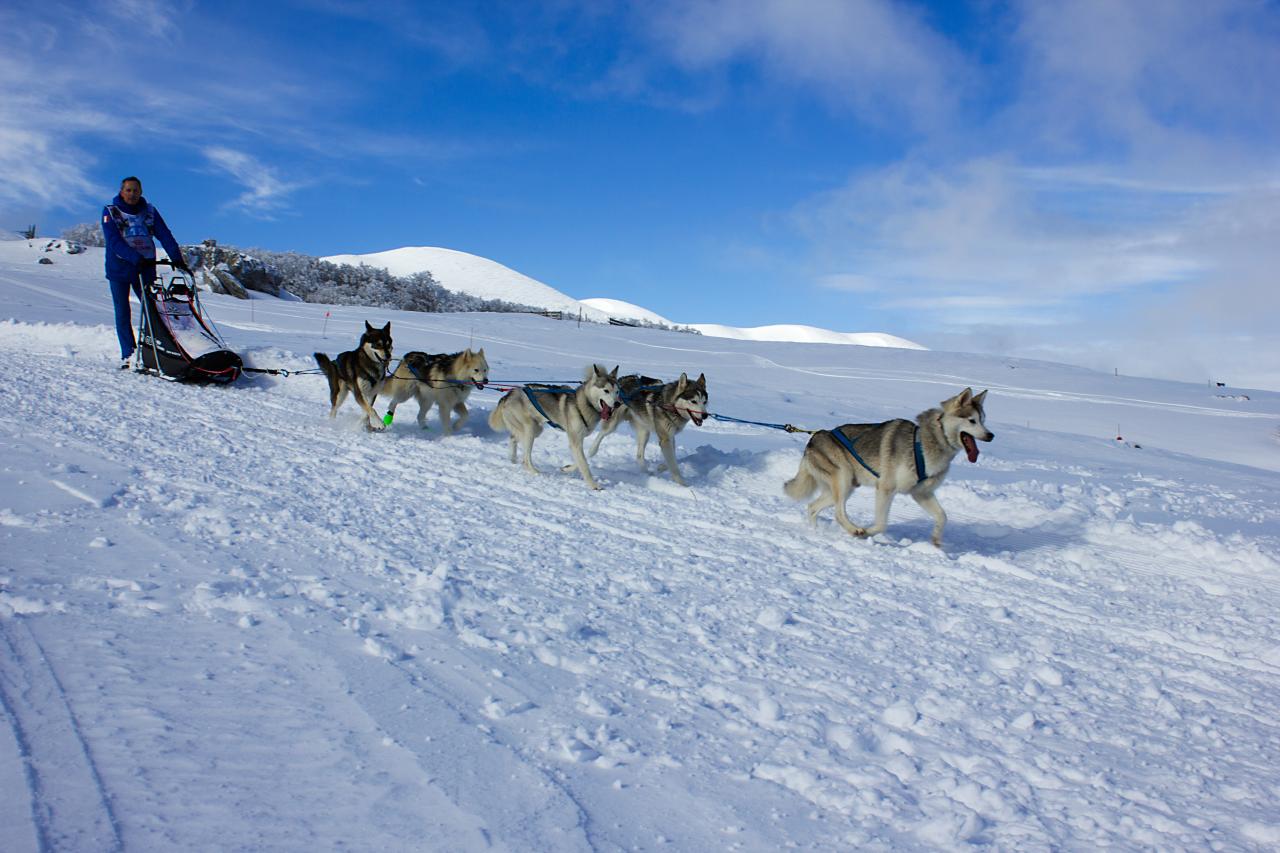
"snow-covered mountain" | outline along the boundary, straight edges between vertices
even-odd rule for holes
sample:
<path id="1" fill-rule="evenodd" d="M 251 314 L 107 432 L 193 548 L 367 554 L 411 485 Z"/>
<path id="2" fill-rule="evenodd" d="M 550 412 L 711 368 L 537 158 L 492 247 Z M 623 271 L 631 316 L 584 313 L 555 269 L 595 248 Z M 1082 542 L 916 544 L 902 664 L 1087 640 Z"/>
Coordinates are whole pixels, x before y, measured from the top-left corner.
<path id="1" fill-rule="evenodd" d="M 1277 691 L 1280 687 L 1280 394 L 1117 376 L 1058 364 L 958 353 L 722 339 L 509 314 L 429 314 L 207 294 L 203 301 L 231 345 L 253 366 L 292 371 L 208 389 L 121 371 L 101 248 L 74 255 L 40 241 L 0 241 L 0 846 L 4 852 L 226 850 L 529 851 L 1180 850 L 1274 851 L 1280 843 Z M 508 462 L 508 440 L 486 424 L 500 391 L 473 391 L 467 425 L 451 438 L 417 427 L 411 402 L 386 432 L 367 434 L 352 402 L 330 420 L 327 387 L 310 354 L 351 349 L 367 321 L 392 322 L 396 353 L 484 347 L 494 382 L 574 380 L 591 360 L 658 377 L 705 373 L 717 416 L 676 437 L 677 460 L 691 487 L 674 486 L 666 473 L 636 466 L 634 434 L 624 425 L 590 462 L 602 492 L 559 468 L 570 457 L 563 434 L 548 429 L 533 447 L 538 476 Z M 886 534 L 860 541 L 782 494 L 808 438 L 783 431 L 912 416 L 966 385 L 987 389 L 988 424 L 997 435 L 973 465 L 958 456 L 937 497 L 950 517 L 943 551 L 928 544 L 932 520 L 905 496 L 893 505 Z M 858 488 L 847 504 L 854 521 L 870 519 L 876 499 Z"/>
<path id="2" fill-rule="evenodd" d="M 347 254 L 328 256 L 321 259 L 332 263 L 380 267 L 397 276 L 407 276 L 418 272 L 429 271 L 441 286 L 451 291 L 576 315 L 581 309 L 584 317 L 600 322 L 607 321 L 608 315 L 545 284 L 490 259 L 457 250 L 435 247 L 404 247 L 398 249 L 359 255 Z"/>
<path id="3" fill-rule="evenodd" d="M 433 247 L 407 247 L 382 252 L 359 255 L 348 254 L 329 256 L 322 259 L 333 263 L 382 267 L 395 275 L 405 276 L 428 270 L 442 286 L 451 291 L 575 314 L 581 309 L 583 316 L 603 323 L 610 317 L 651 322 L 674 326 L 687 325 L 707 336 L 743 340 L 837 344 L 914 349 L 926 349 L 917 343 L 887 333 L 867 332 L 857 333 L 839 332 L 803 325 L 785 324 L 746 328 L 715 324 L 693 324 L 671 320 L 650 310 L 622 300 L 607 298 L 574 299 L 548 285 L 486 258 L 455 250 Z"/>
<path id="4" fill-rule="evenodd" d="M 885 333 L 855 333 L 837 332 L 807 325 L 779 324 L 748 328 L 742 328 L 713 324 L 691 324 L 693 328 L 707 336 L 756 341 L 817 343 L 897 348 L 923 350 L 927 349 L 916 342 Z"/>

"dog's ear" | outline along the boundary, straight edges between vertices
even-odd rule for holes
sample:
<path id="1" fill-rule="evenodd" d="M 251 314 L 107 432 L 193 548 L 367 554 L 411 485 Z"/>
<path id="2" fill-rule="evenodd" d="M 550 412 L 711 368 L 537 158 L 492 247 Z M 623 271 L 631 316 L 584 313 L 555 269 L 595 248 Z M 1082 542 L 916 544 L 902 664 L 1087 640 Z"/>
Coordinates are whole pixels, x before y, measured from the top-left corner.
<path id="1" fill-rule="evenodd" d="M 695 383 L 695 385 L 699 386 L 705 391 L 706 386 L 705 373 L 701 373 Z"/>
<path id="2" fill-rule="evenodd" d="M 988 389 L 983 389 L 985 390 L 972 397 L 971 402 L 974 406 L 981 410 L 983 409 L 985 399 Z"/>
<path id="3" fill-rule="evenodd" d="M 389 335 L 391 331 L 391 323 L 392 322 L 388 321 L 382 330 L 384 333 Z"/>
<path id="4" fill-rule="evenodd" d="M 616 382 L 618 376 L 620 365 L 615 365 L 615 367 L 608 376 Z"/>
<path id="5" fill-rule="evenodd" d="M 366 319 L 365 324 L 367 333 L 371 333 L 375 331 L 375 329 Z"/>
<path id="6" fill-rule="evenodd" d="M 960 393 L 941 402 L 941 408 L 946 411 L 954 411 L 970 403 L 972 392 L 970 388 L 966 388 Z"/>
<path id="7" fill-rule="evenodd" d="M 476 354 L 482 358 L 484 357 L 484 347 L 480 348 Z"/>
<path id="8" fill-rule="evenodd" d="M 688 378 L 686 373 L 682 372 L 677 381 L 677 386 L 676 390 L 677 394 L 682 393 L 688 385 Z"/>

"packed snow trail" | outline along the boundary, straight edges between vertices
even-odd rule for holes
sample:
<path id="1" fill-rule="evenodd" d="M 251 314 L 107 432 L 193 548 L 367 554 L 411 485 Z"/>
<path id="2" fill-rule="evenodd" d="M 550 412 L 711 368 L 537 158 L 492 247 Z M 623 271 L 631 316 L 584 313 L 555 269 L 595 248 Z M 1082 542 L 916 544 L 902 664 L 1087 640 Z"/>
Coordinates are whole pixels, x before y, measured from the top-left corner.
<path id="1" fill-rule="evenodd" d="M 715 412 L 813 426 L 908 415 L 965 385 L 1031 389 L 988 398 L 995 439 L 975 465 L 959 462 L 938 495 L 950 518 L 943 552 L 927 544 L 931 522 L 909 499 L 895 502 L 887 536 L 854 541 L 824 514 L 815 530 L 780 488 L 795 471 L 804 439 L 749 425 L 715 423 L 681 433 L 679 457 L 691 490 L 635 468 L 629 430 L 607 439 L 591 466 L 606 489 L 590 494 L 577 475 L 555 471 L 568 458 L 563 436 L 548 431 L 534 447 L 540 478 L 506 462 L 506 441 L 484 425 L 496 392 L 474 393 L 469 424 L 450 440 L 415 426 L 412 405 L 386 434 L 365 434 L 352 406 L 331 422 L 322 377 L 259 378 L 228 388 L 188 387 L 116 370 L 105 285 L 73 270 L 79 256 L 49 269 L 4 268 L 0 307 L 19 321 L 0 325 L 0 714 L 0 815 L 8 849 L 245 850 L 950 849 L 969 842 L 1004 849 L 1273 849 L 1280 841 L 1274 803 L 1280 788 L 1280 537 L 1279 394 L 1255 394 L 1246 406 L 1188 385 L 1111 378 L 1073 368 L 960 355 L 706 341 L 692 336 L 494 315 L 391 315 L 397 353 L 485 345 L 495 377 L 577 375 L 590 360 L 661 376 L 706 370 Z M 364 318 L 385 323 L 384 311 L 334 307 L 327 340 L 320 336 L 324 306 L 208 298 L 230 344 L 258 366 L 311 368 L 310 352 L 350 347 Z M 1115 442 L 1112 397 L 1158 404 L 1134 406 L 1134 437 Z M 854 520 L 870 517 L 872 497 L 856 493 L 848 506 Z"/>
<path id="2" fill-rule="evenodd" d="M 860 543 L 825 522 L 813 531 L 778 488 L 799 460 L 794 438 L 773 451 L 722 450 L 742 428 L 686 431 L 682 461 L 693 490 L 633 470 L 630 434 L 609 438 L 593 466 L 608 488 L 590 495 L 576 475 L 528 476 L 505 460 L 505 440 L 482 425 L 493 394 L 478 394 L 464 434 L 445 441 L 408 421 L 379 436 L 361 432 L 354 411 L 329 422 L 320 377 L 260 380 L 225 389 L 187 387 L 110 369 L 106 329 L 71 340 L 64 355 L 32 355 L 5 334 L 2 430 L 10 481 L 0 605 L 11 646 L 19 624 L 45 652 L 89 761 L 77 815 L 60 819 L 41 784 L 28 785 L 36 837 L 91 831 L 128 849 L 348 846 L 358 849 L 594 849 L 727 847 L 928 848 L 972 841 L 1006 847 L 1263 845 L 1277 829 L 1271 810 L 1279 766 L 1276 519 L 1271 476 L 1238 472 L 1225 496 L 1206 462 L 1166 459 L 1182 478 L 1129 470 L 1123 448 L 1101 445 L 1116 460 L 1056 469 L 1049 459 L 999 460 L 945 486 L 949 551 L 928 546 L 928 519 L 906 500 L 896 505 L 889 537 Z M 1160 490 L 1191 505 L 1230 500 L 1237 531 L 1217 533 L 1151 501 Z M 28 738 L 28 763 L 37 779 L 65 766 Z M 562 437 L 549 433 L 535 448 L 544 471 L 565 460 Z M 861 495 L 850 502 L 855 517 L 871 510 Z M 41 663 L 15 647 L 17 667 Z"/>

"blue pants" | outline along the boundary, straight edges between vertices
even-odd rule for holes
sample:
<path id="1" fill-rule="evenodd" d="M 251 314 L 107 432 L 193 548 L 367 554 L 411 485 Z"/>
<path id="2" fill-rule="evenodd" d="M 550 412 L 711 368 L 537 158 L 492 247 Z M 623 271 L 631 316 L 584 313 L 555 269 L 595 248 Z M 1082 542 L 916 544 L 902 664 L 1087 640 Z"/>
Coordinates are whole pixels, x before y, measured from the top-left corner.
<path id="1" fill-rule="evenodd" d="M 128 358 L 133 354 L 135 347 L 135 340 L 131 317 L 131 308 L 129 300 L 129 292 L 131 288 L 141 302 L 140 276 L 130 281 L 120 281 L 109 279 L 110 289 L 114 307 L 116 329 L 122 358 Z"/>

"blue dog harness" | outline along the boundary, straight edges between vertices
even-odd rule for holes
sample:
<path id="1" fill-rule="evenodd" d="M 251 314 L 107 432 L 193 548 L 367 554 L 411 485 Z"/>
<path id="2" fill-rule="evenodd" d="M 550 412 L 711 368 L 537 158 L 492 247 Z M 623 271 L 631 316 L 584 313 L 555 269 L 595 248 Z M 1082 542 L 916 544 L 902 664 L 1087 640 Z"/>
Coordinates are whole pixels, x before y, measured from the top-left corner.
<path id="1" fill-rule="evenodd" d="M 865 461 L 855 448 L 854 443 L 857 439 L 850 440 L 839 428 L 828 432 L 843 446 L 856 461 L 876 478 L 880 479 L 880 474 Z M 927 478 L 923 449 L 919 437 L 919 426 L 915 425 L 913 437 L 913 450 L 915 467 L 917 475 L 917 484 Z"/>
<path id="2" fill-rule="evenodd" d="M 534 393 L 529 386 L 524 386 L 522 389 L 530 402 L 536 410 L 547 422 L 551 427 L 564 431 L 562 427 L 549 417 L 537 399 Z M 570 394 L 575 393 L 575 389 L 567 386 L 545 386 L 538 389 L 540 393 L 563 394 Z"/>

